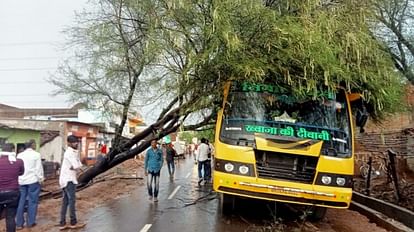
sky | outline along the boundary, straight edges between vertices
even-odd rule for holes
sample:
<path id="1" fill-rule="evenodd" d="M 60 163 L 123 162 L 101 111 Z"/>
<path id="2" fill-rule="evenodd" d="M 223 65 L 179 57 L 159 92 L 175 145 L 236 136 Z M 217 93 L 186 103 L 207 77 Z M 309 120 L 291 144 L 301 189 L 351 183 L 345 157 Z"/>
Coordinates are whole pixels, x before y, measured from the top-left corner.
<path id="1" fill-rule="evenodd" d="M 67 27 L 74 24 L 75 11 L 80 12 L 87 4 L 87 0 L 0 0 L 0 7 L 0 103 L 17 107 L 44 108 L 54 107 L 58 108 L 71 107 L 74 103 L 68 102 L 68 98 L 64 96 L 50 96 L 56 88 L 46 80 L 55 74 L 59 63 L 67 56 L 68 52 L 62 49 L 65 39 L 65 35 L 61 32 Z"/>

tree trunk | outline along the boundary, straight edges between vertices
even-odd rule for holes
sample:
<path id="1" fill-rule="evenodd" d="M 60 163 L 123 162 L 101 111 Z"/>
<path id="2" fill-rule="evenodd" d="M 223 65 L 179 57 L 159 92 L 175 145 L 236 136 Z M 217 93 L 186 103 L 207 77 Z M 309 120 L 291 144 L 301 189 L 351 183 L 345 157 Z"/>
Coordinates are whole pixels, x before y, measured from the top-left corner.
<path id="1" fill-rule="evenodd" d="M 130 140 L 126 143 L 120 145 L 118 149 L 111 149 L 105 159 L 91 167 L 79 176 L 79 184 L 82 186 L 87 184 L 94 178 L 98 175 L 104 172 L 129 159 L 133 158 L 140 153 L 146 150 L 151 144 L 151 140 L 156 139 L 160 139 L 165 136 L 171 133 L 176 131 L 180 125 L 178 122 L 179 114 L 173 113 L 177 111 L 173 111 L 173 112 L 168 114 L 161 120 L 153 124 L 143 131 L 135 136 Z M 157 131 L 157 127 L 166 125 L 167 127 L 163 129 Z M 134 147 L 139 141 L 145 141 L 140 144 Z M 170 120 L 165 120 L 167 118 Z"/>
<path id="2" fill-rule="evenodd" d="M 120 145 L 116 148 L 110 150 L 105 159 L 86 170 L 85 172 L 80 175 L 79 180 L 80 185 L 85 185 L 98 175 L 129 159 L 133 158 L 140 153 L 146 150 L 150 145 L 152 140 L 154 139 L 158 140 L 171 133 L 176 131 L 181 126 L 181 122 L 179 122 L 180 117 L 180 110 L 189 105 L 191 102 L 182 105 L 170 111 L 161 118 L 140 133 L 125 142 L 120 142 Z M 204 118 L 204 120 L 194 125 L 186 126 L 185 129 L 193 130 L 205 125 L 211 123 L 211 119 L 216 115 L 214 110 L 210 115 Z M 139 141 L 143 142 L 138 145 Z"/>

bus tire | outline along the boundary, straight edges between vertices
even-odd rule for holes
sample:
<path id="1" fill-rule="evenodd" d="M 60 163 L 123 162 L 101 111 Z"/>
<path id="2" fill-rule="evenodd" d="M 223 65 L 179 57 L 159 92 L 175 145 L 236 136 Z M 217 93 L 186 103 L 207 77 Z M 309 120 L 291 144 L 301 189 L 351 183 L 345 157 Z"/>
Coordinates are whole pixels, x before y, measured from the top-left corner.
<path id="1" fill-rule="evenodd" d="M 222 193 L 220 195 L 220 201 L 221 211 L 222 215 L 228 215 L 232 213 L 234 209 L 235 203 L 235 197 L 231 195 Z"/>
<path id="2" fill-rule="evenodd" d="M 310 220 L 308 221 L 316 222 L 320 221 L 325 217 L 327 210 L 327 208 L 325 207 L 321 207 L 315 206 L 310 212 L 310 213 L 307 218 Z"/>

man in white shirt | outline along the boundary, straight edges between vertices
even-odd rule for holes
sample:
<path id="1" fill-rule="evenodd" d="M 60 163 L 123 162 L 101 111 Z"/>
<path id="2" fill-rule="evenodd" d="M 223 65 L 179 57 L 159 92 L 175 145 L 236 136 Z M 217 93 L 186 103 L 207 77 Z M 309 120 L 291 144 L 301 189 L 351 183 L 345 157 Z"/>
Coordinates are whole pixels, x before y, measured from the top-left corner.
<path id="1" fill-rule="evenodd" d="M 67 136 L 67 141 L 68 147 L 64 154 L 60 172 L 59 183 L 63 194 L 61 212 L 60 216 L 61 216 L 59 225 L 61 230 L 65 229 L 74 228 L 79 228 L 84 226 L 85 224 L 78 223 L 76 216 L 76 210 L 75 206 L 76 200 L 76 185 L 78 184 L 77 177 L 77 171 L 79 171 L 82 166 L 79 155 L 78 149 L 79 141 L 78 137 L 72 135 Z M 68 206 L 70 213 L 70 225 L 66 225 L 66 215 Z"/>
<path id="2" fill-rule="evenodd" d="M 211 181 L 211 176 L 212 172 L 211 168 L 212 164 L 212 157 L 214 153 L 214 148 L 212 144 L 206 138 L 206 144 L 207 144 L 209 149 L 208 152 L 208 158 L 205 164 L 205 168 L 206 172 L 204 180 L 207 182 L 205 183 L 210 183 Z"/>
<path id="3" fill-rule="evenodd" d="M 39 199 L 39 195 L 41 190 L 41 183 L 44 179 L 44 175 L 40 153 L 36 152 L 36 144 L 35 140 L 31 140 L 25 144 L 25 150 L 17 155 L 17 158 L 23 160 L 25 170 L 23 175 L 19 177 L 19 183 L 20 195 L 18 207 L 16 217 L 16 227 L 18 230 L 23 228 L 25 223 L 24 216 L 24 212 L 26 201 L 28 206 L 27 211 L 27 227 L 32 227 L 36 225 L 36 219 Z"/>
<path id="4" fill-rule="evenodd" d="M 198 147 L 197 156 L 196 154 L 196 159 L 198 163 L 198 171 L 199 179 L 198 184 L 200 185 L 203 180 L 207 181 L 208 176 L 208 172 L 206 164 L 208 161 L 209 147 L 205 138 L 202 138 L 201 141 L 200 145 Z M 202 169 L 204 169 L 203 171 L 202 173 Z"/>

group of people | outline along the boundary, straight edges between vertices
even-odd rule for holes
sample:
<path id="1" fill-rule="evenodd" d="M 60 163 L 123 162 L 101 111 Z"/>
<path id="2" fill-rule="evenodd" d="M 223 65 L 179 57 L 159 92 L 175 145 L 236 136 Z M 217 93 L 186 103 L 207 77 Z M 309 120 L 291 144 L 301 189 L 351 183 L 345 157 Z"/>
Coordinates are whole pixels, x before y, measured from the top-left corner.
<path id="1" fill-rule="evenodd" d="M 23 150 L 16 155 L 15 150 L 15 146 L 12 142 L 3 144 L 0 154 L 0 215 L 5 211 L 6 221 L 6 232 L 12 232 L 22 229 L 26 227 L 30 228 L 36 226 L 36 219 L 41 185 L 44 180 L 44 176 L 41 155 L 36 150 L 36 143 L 34 139 L 26 142 Z M 80 169 L 82 165 L 78 150 L 79 139 L 71 134 L 67 139 L 68 147 L 64 154 L 60 172 L 59 183 L 62 193 L 62 202 L 59 226 L 61 229 L 78 228 L 85 225 L 77 222 L 75 204 L 76 198 L 75 193 L 77 181 L 77 173 Z M 67 207 L 70 211 L 70 225 L 66 224 L 66 219 Z M 27 217 L 23 216 L 27 210 Z"/>
<path id="2" fill-rule="evenodd" d="M 10 143 L 4 144 L 0 156 L 0 211 L 6 210 L 6 225 L 7 231 L 15 231 L 16 229 L 22 229 L 25 223 L 28 228 L 36 226 L 36 219 L 40 190 L 44 177 L 42 163 L 40 154 L 36 150 L 36 145 L 35 140 L 26 141 L 24 148 L 16 156 L 14 144 Z M 27 210 L 27 221 L 25 220 L 24 213 Z"/>
<path id="3" fill-rule="evenodd" d="M 170 178 L 170 180 L 174 180 L 175 167 L 174 158 L 177 154 L 171 143 L 162 143 L 161 147 L 158 146 L 158 142 L 155 138 L 151 142 L 151 146 L 146 152 L 144 163 L 144 170 L 147 177 L 147 187 L 150 201 L 158 202 L 159 182 L 161 171 L 165 157 Z M 211 166 L 212 154 L 214 151 L 214 149 L 207 139 L 202 138 L 200 143 L 197 147 L 195 154 L 195 160 L 198 165 L 198 173 L 199 179 L 198 183 L 200 186 L 203 181 L 207 183 L 211 181 Z"/>
<path id="4" fill-rule="evenodd" d="M 36 219 L 41 185 L 44 180 L 43 170 L 41 156 L 36 150 L 36 144 L 33 139 L 25 143 L 25 149 L 16 155 L 14 144 L 10 143 L 3 144 L 0 156 L 0 216 L 5 210 L 7 232 L 14 232 L 25 227 L 29 228 L 36 226 Z M 80 228 L 86 224 L 78 222 L 76 214 L 76 185 L 78 184 L 77 175 L 85 161 L 81 161 L 78 149 L 79 145 L 79 138 L 71 134 L 67 138 L 67 148 L 64 153 L 60 171 L 59 184 L 62 191 L 62 202 L 60 214 L 59 229 Z M 159 148 L 158 143 L 155 139 L 151 141 L 151 146 L 146 153 L 144 165 L 145 174 L 147 177 L 147 186 L 150 201 L 158 202 L 159 183 L 160 173 L 165 158 L 167 164 L 170 180 L 174 180 L 175 167 L 174 158 L 178 155 L 171 143 L 164 143 Z M 213 152 L 213 147 L 206 138 L 202 138 L 195 152 L 195 158 L 198 165 L 199 185 L 202 181 L 209 182 L 211 179 L 211 155 Z M 66 224 L 66 215 L 69 207 L 70 224 Z M 25 211 L 27 211 L 27 221 L 24 215 Z"/>

